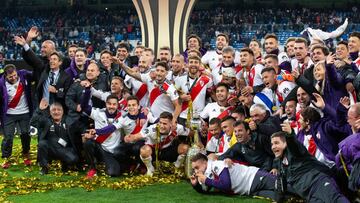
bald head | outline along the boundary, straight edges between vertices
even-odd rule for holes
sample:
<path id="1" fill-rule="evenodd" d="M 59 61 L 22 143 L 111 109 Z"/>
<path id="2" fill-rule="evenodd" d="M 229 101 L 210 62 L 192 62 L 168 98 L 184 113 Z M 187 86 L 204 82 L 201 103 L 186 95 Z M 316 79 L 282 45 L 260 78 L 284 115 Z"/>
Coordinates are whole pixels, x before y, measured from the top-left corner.
<path id="1" fill-rule="evenodd" d="M 41 48 L 41 55 L 44 57 L 49 57 L 51 53 L 55 52 L 55 43 L 52 41 L 50 40 L 46 40 L 42 43 Z"/>

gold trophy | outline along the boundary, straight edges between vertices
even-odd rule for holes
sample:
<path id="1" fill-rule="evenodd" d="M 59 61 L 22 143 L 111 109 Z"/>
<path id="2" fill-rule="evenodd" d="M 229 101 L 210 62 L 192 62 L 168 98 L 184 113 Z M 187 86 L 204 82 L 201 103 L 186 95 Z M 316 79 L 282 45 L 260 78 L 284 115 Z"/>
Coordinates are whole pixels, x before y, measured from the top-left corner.
<path id="1" fill-rule="evenodd" d="M 193 174 L 191 163 L 191 158 L 200 152 L 201 152 L 201 150 L 198 144 L 200 143 L 198 131 L 201 127 L 201 122 L 199 114 L 195 113 L 193 115 L 192 109 L 193 111 L 192 107 L 190 110 L 190 103 L 189 105 L 189 111 L 191 110 L 190 116 L 192 117 L 189 120 L 189 112 L 188 114 L 187 123 L 189 123 L 190 129 L 194 131 L 194 138 L 191 143 L 191 146 L 188 151 L 187 154 L 185 162 L 185 173 L 188 178 Z"/>

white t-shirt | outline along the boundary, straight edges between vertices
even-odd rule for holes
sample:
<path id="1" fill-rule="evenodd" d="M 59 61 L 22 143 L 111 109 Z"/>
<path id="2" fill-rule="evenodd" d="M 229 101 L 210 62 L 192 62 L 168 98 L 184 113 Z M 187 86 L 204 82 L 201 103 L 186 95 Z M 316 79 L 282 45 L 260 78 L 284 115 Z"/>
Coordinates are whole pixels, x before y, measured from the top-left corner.
<path id="1" fill-rule="evenodd" d="M 298 70 L 301 75 L 301 71 L 303 64 L 299 63 L 299 61 L 295 58 L 290 61 L 292 70 Z M 310 68 L 310 66 L 314 64 L 312 60 L 310 59 L 308 62 L 307 66 L 305 67 L 304 67 L 303 71 L 304 71 L 309 68 Z"/>
<path id="2" fill-rule="evenodd" d="M 229 107 L 225 107 L 219 106 L 217 102 L 212 102 L 214 103 L 208 103 L 200 114 L 200 117 L 204 119 L 209 119 L 209 121 L 213 118 L 219 117 L 218 116 Z"/>
<path id="3" fill-rule="evenodd" d="M 202 55 L 201 62 L 204 64 L 208 64 L 211 70 L 212 70 L 218 66 L 222 61 L 222 54 L 218 54 L 218 52 L 214 50 L 210 51 L 207 51 L 205 55 L 203 57 Z"/>
<path id="4" fill-rule="evenodd" d="M 174 113 L 174 106 L 172 102 L 178 99 L 180 97 L 179 96 L 175 87 L 172 83 L 168 81 L 164 81 L 164 83 L 160 85 L 157 85 L 156 81 L 152 80 L 149 75 L 150 74 L 141 74 L 141 79 L 147 86 L 149 94 L 150 101 L 150 110 L 155 118 L 159 118 L 160 114 L 163 112 L 167 112 Z"/>
<path id="5" fill-rule="evenodd" d="M 96 129 L 100 129 L 105 127 L 111 124 L 115 125 L 117 129 L 121 128 L 120 123 L 115 119 L 107 118 L 105 111 L 107 111 L 105 109 L 93 108 L 92 108 L 90 116 L 94 121 L 95 127 Z M 101 147 L 106 151 L 112 153 L 114 153 L 114 149 L 120 144 L 121 140 L 121 135 L 120 131 L 116 130 L 102 143 L 101 142 Z"/>
<path id="6" fill-rule="evenodd" d="M 175 85 L 177 89 L 182 91 L 184 94 L 188 94 L 190 89 L 194 95 L 196 95 L 195 91 L 199 92 L 195 98 L 192 102 L 193 108 L 193 113 L 199 115 L 202 110 L 204 109 L 206 100 L 206 95 L 207 89 L 212 87 L 213 85 L 211 78 L 207 76 L 201 76 L 197 79 L 193 79 L 191 78 L 187 75 L 182 75 L 184 76 L 178 77 L 175 81 Z M 181 112 L 180 117 L 185 119 L 187 118 L 188 108 L 187 108 Z"/>
<path id="7" fill-rule="evenodd" d="M 173 140 L 179 135 L 186 136 L 189 134 L 189 129 L 188 129 L 183 126 L 179 124 L 177 124 L 176 129 L 175 131 L 171 132 L 167 135 L 160 135 L 160 148 L 163 149 L 170 146 Z M 157 132 L 156 128 L 157 124 L 154 124 L 144 129 L 140 132 L 141 136 L 146 139 L 145 144 L 153 146 L 157 143 Z"/>
<path id="8" fill-rule="evenodd" d="M 317 146 L 315 153 L 315 157 L 316 159 L 324 164 L 330 168 L 332 168 L 335 164 L 336 163 L 332 161 L 327 159 L 324 154 L 320 151 L 318 147 Z M 303 143 L 307 150 L 309 148 L 310 144 L 309 142 L 311 137 L 313 136 L 311 135 L 304 135 L 304 139 Z M 319 131 L 316 136 L 320 136 Z"/>
<path id="9" fill-rule="evenodd" d="M 215 179 L 215 177 L 219 177 L 222 171 L 226 168 L 228 168 L 230 176 L 231 182 L 231 188 L 234 193 L 242 195 L 249 195 L 250 193 L 251 187 L 256 174 L 259 169 L 255 167 L 251 166 L 247 166 L 236 163 L 235 163 L 230 167 L 228 167 L 224 161 L 217 160 L 217 161 L 208 160 L 207 165 L 207 167 L 204 175 L 208 178 L 211 179 Z"/>
<path id="10" fill-rule="evenodd" d="M 15 115 L 29 113 L 29 108 L 26 100 L 25 91 L 25 85 L 23 85 L 23 89 L 22 94 L 18 103 L 15 108 L 8 108 L 6 114 Z M 5 84 L 6 84 L 6 88 L 8 95 L 8 104 L 12 101 L 16 94 L 20 81 L 19 79 L 15 84 L 11 84 L 6 81 Z"/>
<path id="11" fill-rule="evenodd" d="M 140 106 L 144 107 L 148 107 L 149 105 L 149 93 L 146 84 L 143 84 L 145 83 L 139 81 L 128 75 L 126 75 L 124 82 L 127 87 L 132 90 L 132 95 L 138 96 L 143 95 L 142 98 L 139 98 L 138 97 Z M 144 90 L 141 88 L 146 88 L 146 92 L 144 93 L 140 92 L 140 87 L 142 92 Z M 145 73 L 148 74 L 150 73 Z"/>
<path id="12" fill-rule="evenodd" d="M 245 71 L 247 70 L 243 69 L 237 72 L 236 77 L 236 79 L 244 79 L 247 86 L 252 86 L 250 87 L 257 86 L 263 84 L 261 72 L 264 68 L 265 67 L 261 64 L 257 64 L 251 67 L 250 71 Z"/>
<path id="13" fill-rule="evenodd" d="M 122 115 L 118 120 L 117 118 L 115 122 L 114 120 L 114 124 L 117 128 L 118 129 L 123 129 L 125 135 L 134 134 L 133 132 L 137 125 L 141 125 L 138 123 L 140 122 L 139 119 L 135 120 L 129 118 L 127 113 L 123 114 Z M 147 124 L 147 121 L 142 125 L 141 130 L 146 128 Z"/>
<path id="14" fill-rule="evenodd" d="M 208 141 L 206 145 L 206 149 L 207 151 L 216 153 L 216 155 L 220 155 L 224 153 L 230 148 L 230 144 L 231 136 L 224 135 L 220 138 L 219 139 L 214 136 L 211 137 L 209 141 Z"/>

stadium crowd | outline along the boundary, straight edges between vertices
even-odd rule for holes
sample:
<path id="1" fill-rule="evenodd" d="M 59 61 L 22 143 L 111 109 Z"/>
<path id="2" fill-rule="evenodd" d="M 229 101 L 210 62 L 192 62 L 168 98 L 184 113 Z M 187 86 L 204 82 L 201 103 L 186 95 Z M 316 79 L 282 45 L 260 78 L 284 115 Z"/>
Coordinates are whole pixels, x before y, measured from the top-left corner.
<path id="1" fill-rule="evenodd" d="M 300 37 L 291 37 L 287 39 L 284 50 L 280 50 L 277 35 L 270 33 L 265 34 L 263 44 L 254 39 L 244 48 L 237 50 L 230 46 L 228 34 L 220 33 L 215 37 L 216 50 L 208 51 L 202 47 L 201 38 L 194 34 L 187 36 L 187 50 L 182 53 L 171 53 L 170 47 L 160 47 L 157 59 L 151 47 L 135 46 L 133 55 L 128 43 L 120 42 L 114 50 L 102 49 L 99 61 L 89 58 L 87 50 L 77 44 L 68 45 L 65 57 L 59 51 L 55 41 L 47 39 L 42 41 L 39 57 L 31 48 L 31 42 L 39 37 L 39 27 L 31 27 L 25 35 L 17 35 L 12 39 L 19 49 L 23 60 L 32 67 L 32 71 L 25 70 L 12 64 L 5 65 L 0 81 L 0 119 L 3 135 L 1 148 L 3 161 L 2 169 L 10 168 L 15 126 L 20 134 L 24 164 L 31 165 L 29 154 L 31 135 L 37 135 L 37 161 L 40 166 L 40 174 L 45 175 L 51 170 L 49 162 L 60 159 L 63 171 L 81 169 L 87 165 L 86 178 L 90 179 L 98 174 L 97 164 L 102 161 L 105 165 L 105 173 L 110 176 L 120 176 L 124 172 L 137 170 L 138 166 L 146 168 L 146 175 L 153 176 L 155 169 L 153 163 L 156 159 L 172 162 L 176 168 L 191 167 L 189 178 L 194 189 L 203 193 L 211 192 L 213 188 L 226 194 L 253 195 L 267 197 L 279 202 L 295 196 L 310 202 L 348 202 L 355 199 L 360 186 L 360 102 L 360 78 L 358 74 L 360 65 L 360 32 L 349 33 L 348 41 L 337 42 L 335 53 L 330 53 L 324 42 L 340 35 L 347 29 L 347 19 L 344 23 L 329 32 L 310 28 Z"/>

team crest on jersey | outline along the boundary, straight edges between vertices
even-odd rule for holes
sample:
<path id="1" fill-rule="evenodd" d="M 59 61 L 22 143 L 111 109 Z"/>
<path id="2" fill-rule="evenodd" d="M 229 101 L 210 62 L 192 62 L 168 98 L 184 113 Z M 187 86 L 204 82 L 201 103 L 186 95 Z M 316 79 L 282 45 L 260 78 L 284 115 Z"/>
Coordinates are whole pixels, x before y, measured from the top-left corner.
<path id="1" fill-rule="evenodd" d="M 144 128 L 144 133 L 147 134 L 149 133 L 149 129 L 147 127 L 145 130 Z"/>
<path id="2" fill-rule="evenodd" d="M 200 81 L 200 86 L 203 87 L 204 85 L 204 83 L 201 79 Z"/>
<path id="3" fill-rule="evenodd" d="M 321 136 L 319 132 L 317 132 L 316 137 L 319 139 L 321 139 Z"/>

